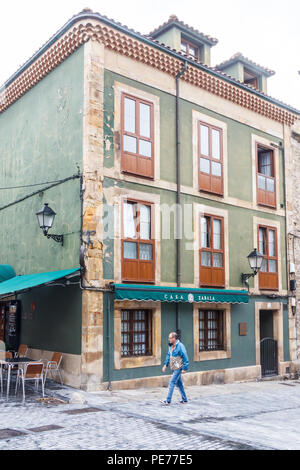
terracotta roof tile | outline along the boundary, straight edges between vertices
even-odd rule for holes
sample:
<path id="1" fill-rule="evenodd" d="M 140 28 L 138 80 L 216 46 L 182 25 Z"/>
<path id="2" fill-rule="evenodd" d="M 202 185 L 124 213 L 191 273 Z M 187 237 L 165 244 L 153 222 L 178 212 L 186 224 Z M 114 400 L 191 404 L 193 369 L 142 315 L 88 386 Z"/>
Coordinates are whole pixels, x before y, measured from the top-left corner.
<path id="1" fill-rule="evenodd" d="M 94 12 L 83 11 L 76 15 L 75 15 L 32 56 L 2 87 L 2 91 L 9 87 L 11 87 L 13 83 L 17 84 L 18 80 L 22 80 L 22 78 L 33 66 L 47 51 L 51 51 L 52 46 L 56 49 L 56 44 L 60 39 L 63 34 L 67 32 L 69 37 L 71 38 L 75 37 L 74 41 L 75 41 L 74 45 L 70 44 L 70 54 L 78 47 L 89 39 L 88 33 L 85 38 L 81 39 L 77 38 L 81 28 L 82 30 L 82 35 L 86 29 L 91 29 L 91 34 L 93 34 L 92 30 L 96 28 L 89 23 L 84 26 L 81 23 L 78 28 L 76 25 L 80 20 L 87 19 L 92 19 L 104 22 L 110 27 L 117 29 L 123 33 L 128 33 L 135 37 L 135 40 L 145 40 L 148 42 L 148 46 L 152 44 L 157 47 L 164 49 L 167 53 L 169 50 L 173 57 L 172 67 L 176 63 L 175 59 L 180 57 L 185 58 L 190 65 L 194 62 L 196 67 L 194 71 L 190 69 L 190 74 L 194 74 L 197 80 L 196 74 L 201 74 L 205 71 L 215 74 L 215 78 L 214 77 L 206 79 L 210 82 L 216 79 L 224 77 L 224 86 L 222 83 L 222 88 L 227 88 L 232 92 L 234 84 L 239 85 L 253 93 L 256 93 L 250 99 L 256 103 L 259 96 L 264 97 L 273 104 L 263 103 L 264 107 L 278 106 L 287 108 L 290 113 L 300 114 L 300 111 L 274 98 L 243 83 L 221 71 L 217 68 L 225 64 L 223 63 L 216 67 L 210 67 L 188 57 L 184 54 L 177 51 L 169 47 L 150 37 L 137 32 L 107 17 Z M 104 26 L 105 34 L 112 33 L 113 30 L 108 30 L 106 25 Z M 47 70 L 36 80 L 39 81 L 47 73 Z M 287 114 L 287 111 L 279 111 L 277 108 L 276 113 Z M 75 26 L 75 33 L 70 29 L 73 23 Z M 235 94 L 240 94 L 243 92 L 236 89 Z M 11 102 L 12 102 L 19 97 L 11 97 Z M 173 71 L 176 75 L 178 71 L 174 69 Z M 120 35 L 118 31 L 117 36 L 120 40 Z M 14 90 L 11 94 L 18 94 Z M 56 65 L 52 64 L 49 70 Z M 0 97 L 0 109 L 1 107 L 1 95 Z M 6 105 L 2 107 L 6 110 Z M 236 60 L 237 55 L 233 56 Z M 21 92 L 18 96 L 22 96 Z"/>

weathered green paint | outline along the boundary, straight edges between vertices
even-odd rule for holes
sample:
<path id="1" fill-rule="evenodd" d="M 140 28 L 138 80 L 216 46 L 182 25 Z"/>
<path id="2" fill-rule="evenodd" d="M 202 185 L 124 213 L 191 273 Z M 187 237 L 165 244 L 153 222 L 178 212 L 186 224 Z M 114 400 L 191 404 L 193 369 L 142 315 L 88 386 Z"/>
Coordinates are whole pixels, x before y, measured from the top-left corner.
<path id="1" fill-rule="evenodd" d="M 22 302 L 21 341 L 22 344 L 26 344 L 31 348 L 81 355 L 81 292 L 78 286 L 69 286 L 67 287 L 46 287 L 36 288 L 28 293 L 17 296 Z M 34 302 L 36 306 L 36 310 L 31 307 Z"/>
<path id="2" fill-rule="evenodd" d="M 237 62 L 233 64 L 232 64 L 227 67 L 223 69 L 223 72 L 232 77 L 242 82 L 244 81 L 244 66 L 241 62 Z"/>
<path id="3" fill-rule="evenodd" d="M 20 186 L 63 179 L 78 172 L 77 165 L 82 166 L 83 104 L 83 47 L 72 55 L 13 105 L 0 115 L 0 187 Z M 51 189 L 28 199 L 0 212 L 0 253 L 1 263 L 11 264 L 19 275 L 69 268 L 77 265 L 80 242 L 80 211 L 79 180 L 77 179 Z M 52 240 L 46 240 L 38 226 L 35 214 L 47 201 L 57 214 L 51 233 L 66 234 L 64 248 Z M 0 191 L 0 207 L 35 191 L 38 187 Z"/>
<path id="4" fill-rule="evenodd" d="M 168 94 L 158 90 L 126 78 L 106 70 L 104 77 L 105 81 L 104 100 L 104 140 L 105 144 L 104 155 L 104 166 L 111 169 L 114 165 L 114 101 L 114 82 L 119 81 L 132 87 L 136 87 L 146 92 L 154 94 L 158 96 L 160 101 L 160 138 L 160 150 L 161 156 L 165 156 L 161 160 L 161 178 L 169 182 L 176 182 L 176 131 L 175 120 L 170 120 L 170 115 L 175 115 L 175 98 Z"/>
<path id="5" fill-rule="evenodd" d="M 190 188 L 193 186 L 193 129 L 192 114 L 194 110 L 222 121 L 227 125 L 228 149 L 228 190 L 229 196 L 249 203 L 253 202 L 252 185 L 252 133 L 277 143 L 281 142 L 277 137 L 263 132 L 185 100 L 181 100 L 182 184 Z M 283 290 L 287 288 L 286 269 L 285 218 L 269 212 L 257 211 L 224 203 L 222 199 L 215 201 L 204 198 L 200 195 L 182 194 L 183 218 L 187 213 L 187 206 L 196 203 L 211 207 L 213 213 L 214 209 L 222 209 L 228 211 L 229 238 L 229 284 L 231 288 L 241 288 L 241 273 L 250 271 L 247 256 L 250 251 L 258 245 L 253 230 L 253 217 L 269 219 L 271 224 L 276 221 L 280 223 L 281 273 Z M 176 139 L 175 116 L 175 97 L 156 89 L 105 70 L 104 114 L 105 130 L 105 140 L 109 142 L 105 149 L 105 167 L 112 168 L 114 164 L 114 80 L 158 96 L 160 103 L 160 150 L 161 158 L 160 176 L 162 180 L 176 184 Z M 248 305 L 231 305 L 231 339 L 232 355 L 231 359 L 197 363 L 193 361 L 193 324 L 192 305 L 179 305 L 179 324 L 191 361 L 191 371 L 223 369 L 256 365 L 255 324 L 254 301 L 265 302 L 269 300 L 265 295 L 251 297 Z M 113 311 L 113 304 L 109 313 L 104 311 L 104 336 L 107 341 L 104 350 L 104 380 L 108 380 L 109 375 L 112 381 L 161 375 L 161 366 L 114 371 L 113 364 L 114 338 Z M 130 191 L 159 195 L 161 206 L 175 207 L 176 199 L 175 191 L 105 177 L 103 182 L 104 196 L 107 189 L 117 188 Z M 161 239 L 161 283 L 176 283 L 176 241 L 174 237 L 174 216 L 172 216 L 170 239 Z M 193 218 L 186 217 L 184 222 L 189 221 L 189 230 L 184 232 L 181 247 L 182 271 L 182 284 L 194 284 L 194 254 L 188 234 L 193 228 Z M 162 303 L 162 362 L 167 351 L 167 337 L 169 332 L 176 329 L 175 305 Z M 105 242 L 104 278 L 114 280 L 114 243 L 109 240 Z M 284 360 L 289 361 L 288 314 L 284 307 Z M 280 182 L 279 199 L 280 204 L 284 204 L 282 156 L 279 151 Z M 244 337 L 239 336 L 239 326 L 241 322 L 248 322 L 248 336 Z M 108 222 L 112 230 L 115 222 L 112 212 Z M 111 357 L 110 366 L 110 373 L 108 374 L 108 353 Z M 108 315 L 110 315 L 110 330 L 107 326 Z"/>
<path id="6" fill-rule="evenodd" d="M 165 31 L 160 34 L 156 38 L 159 42 L 164 44 L 178 51 L 182 50 L 181 49 L 181 34 L 182 34 L 179 28 L 175 26 L 174 26 Z"/>
<path id="7" fill-rule="evenodd" d="M 185 205 L 190 205 L 194 203 L 203 204 L 212 208 L 220 208 L 228 211 L 229 239 L 229 256 L 230 262 L 229 283 L 232 288 L 236 288 L 242 287 L 240 276 L 242 272 L 249 272 L 250 268 L 248 262 L 247 257 L 251 250 L 258 245 L 257 239 L 253 239 L 253 217 L 262 217 L 262 213 L 254 210 L 250 210 L 213 201 L 196 196 L 182 195 L 183 217 L 185 212 Z M 176 241 L 174 238 L 174 219 L 171 218 L 171 239 L 161 239 L 161 276 L 162 282 L 176 282 L 176 258 L 174 254 L 176 251 Z M 173 206 L 176 202 L 176 193 L 171 191 L 159 189 L 158 188 L 104 178 L 104 184 L 103 186 L 105 194 L 105 188 L 115 186 L 122 188 L 126 188 L 151 194 L 155 193 L 160 195 L 161 205 Z M 194 284 L 193 272 L 194 260 L 194 252 L 191 248 L 191 239 L 184 236 L 182 243 L 182 283 L 187 284 Z M 274 221 L 280 222 L 281 240 L 280 238 L 281 249 L 282 285 L 283 289 L 287 289 L 286 274 L 286 250 L 284 232 L 285 234 L 285 218 L 267 213 L 263 213 L 263 217 L 270 220 L 270 224 Z M 108 240 L 105 247 L 105 279 L 113 279 L 114 248 L 112 242 Z M 110 223 L 112 225 L 112 214 Z M 252 280 L 249 281 L 251 286 Z"/>

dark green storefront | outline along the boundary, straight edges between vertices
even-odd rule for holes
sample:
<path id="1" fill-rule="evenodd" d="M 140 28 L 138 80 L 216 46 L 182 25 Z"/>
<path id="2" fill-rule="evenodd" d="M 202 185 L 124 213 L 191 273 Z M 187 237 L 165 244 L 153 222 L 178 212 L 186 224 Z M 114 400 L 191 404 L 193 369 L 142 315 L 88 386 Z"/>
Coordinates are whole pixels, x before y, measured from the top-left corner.
<path id="1" fill-rule="evenodd" d="M 162 374 L 160 365 L 117 370 L 114 367 L 114 302 L 118 302 L 135 300 L 142 301 L 156 301 L 161 302 L 161 360 L 164 361 L 168 347 L 168 334 L 172 331 L 176 331 L 177 325 L 181 331 L 182 340 L 186 347 L 190 361 L 190 367 L 189 372 L 197 372 L 249 367 L 256 365 L 255 303 L 271 302 L 267 296 L 249 296 L 247 291 L 238 291 L 168 288 L 170 287 L 115 285 L 115 293 L 105 293 L 104 300 L 104 315 L 103 320 L 104 328 L 103 332 L 104 348 L 103 368 L 104 382 L 110 382 L 160 376 Z M 198 362 L 194 360 L 194 337 L 193 308 L 197 300 L 203 303 L 196 304 L 207 307 L 211 304 L 228 302 L 230 306 L 231 336 L 230 340 L 231 350 L 231 357 L 227 359 L 210 360 Z M 275 301 L 282 304 L 283 314 L 283 337 L 284 361 L 289 361 L 288 315 L 286 299 L 279 298 Z M 247 323 L 247 335 L 240 336 L 240 323 Z"/>

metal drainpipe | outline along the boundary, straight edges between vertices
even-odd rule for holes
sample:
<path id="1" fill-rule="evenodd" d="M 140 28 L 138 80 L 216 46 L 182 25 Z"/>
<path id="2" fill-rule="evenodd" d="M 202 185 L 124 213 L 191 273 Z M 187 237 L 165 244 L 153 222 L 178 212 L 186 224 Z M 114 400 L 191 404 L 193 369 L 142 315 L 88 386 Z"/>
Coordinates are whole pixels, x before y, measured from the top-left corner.
<path id="1" fill-rule="evenodd" d="M 176 219 L 177 241 L 177 287 L 181 287 L 181 239 L 179 235 L 181 235 L 182 228 L 181 213 L 181 132 L 180 125 L 181 127 L 180 114 L 180 79 L 186 71 L 188 63 L 185 61 L 183 69 L 177 74 L 176 79 L 176 140 L 177 182 L 177 215 Z M 180 330 L 179 317 L 179 306 L 176 302 L 176 331 L 180 337 L 181 334 Z"/>
<path id="2" fill-rule="evenodd" d="M 281 142 L 279 142 L 279 145 L 275 144 L 271 144 L 272 147 L 276 148 L 281 151 L 282 159 L 283 182 L 283 186 L 284 206 L 286 217 L 285 216 L 286 223 L 285 221 L 286 229 L 286 241 L 285 245 L 286 263 L 286 273 L 287 289 L 289 292 L 289 267 L 288 246 L 288 221 L 287 219 L 288 215 L 287 200 L 286 189 L 287 191 L 286 180 L 285 159 L 285 155 L 284 144 Z"/>
<path id="3" fill-rule="evenodd" d="M 107 376 L 108 381 L 108 385 L 107 390 L 112 391 L 111 376 L 110 372 L 111 368 L 111 359 L 110 348 L 111 344 L 110 337 L 110 328 L 111 308 L 111 296 L 107 294 L 107 301 L 106 299 L 107 305 L 107 355 L 107 368 L 108 378 Z"/>

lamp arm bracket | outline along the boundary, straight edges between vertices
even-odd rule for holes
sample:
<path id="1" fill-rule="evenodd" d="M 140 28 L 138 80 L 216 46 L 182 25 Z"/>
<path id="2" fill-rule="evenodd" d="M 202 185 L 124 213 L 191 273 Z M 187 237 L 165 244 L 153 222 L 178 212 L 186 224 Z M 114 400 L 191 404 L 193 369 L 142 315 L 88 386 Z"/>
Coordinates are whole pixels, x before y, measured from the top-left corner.
<path id="1" fill-rule="evenodd" d="M 248 284 L 249 279 L 253 277 L 254 278 L 256 274 L 254 273 L 248 274 L 244 274 L 244 272 L 241 276 L 241 280 L 243 284 L 246 284 L 249 288 L 249 282 Z"/>
<path id="2" fill-rule="evenodd" d="M 62 235 L 49 234 L 45 234 L 45 235 L 47 238 L 48 239 L 53 239 L 55 242 L 60 243 L 61 243 L 63 247 L 64 241 L 64 236 Z"/>

